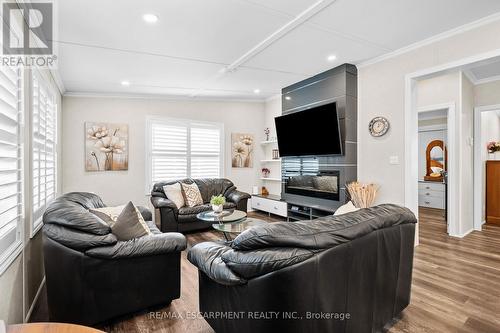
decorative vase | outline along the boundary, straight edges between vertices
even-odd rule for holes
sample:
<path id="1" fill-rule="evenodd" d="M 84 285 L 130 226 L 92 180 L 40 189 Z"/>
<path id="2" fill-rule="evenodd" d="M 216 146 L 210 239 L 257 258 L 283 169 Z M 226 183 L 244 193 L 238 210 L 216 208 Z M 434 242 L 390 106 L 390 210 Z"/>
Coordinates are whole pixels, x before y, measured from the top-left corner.
<path id="1" fill-rule="evenodd" d="M 216 205 L 212 204 L 212 210 L 215 211 L 213 212 L 218 214 L 221 213 L 223 211 L 223 207 L 222 203 L 221 205 Z"/>

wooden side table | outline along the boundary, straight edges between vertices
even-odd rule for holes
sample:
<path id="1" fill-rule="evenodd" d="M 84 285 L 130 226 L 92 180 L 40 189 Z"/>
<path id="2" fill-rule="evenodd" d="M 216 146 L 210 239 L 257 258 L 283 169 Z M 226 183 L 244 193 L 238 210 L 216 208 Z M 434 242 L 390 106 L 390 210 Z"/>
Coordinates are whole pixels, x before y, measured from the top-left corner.
<path id="1" fill-rule="evenodd" d="M 103 333 L 105 332 L 92 328 L 78 325 L 61 323 L 30 323 L 26 324 L 21 324 L 11 325 L 7 326 L 7 333 Z"/>

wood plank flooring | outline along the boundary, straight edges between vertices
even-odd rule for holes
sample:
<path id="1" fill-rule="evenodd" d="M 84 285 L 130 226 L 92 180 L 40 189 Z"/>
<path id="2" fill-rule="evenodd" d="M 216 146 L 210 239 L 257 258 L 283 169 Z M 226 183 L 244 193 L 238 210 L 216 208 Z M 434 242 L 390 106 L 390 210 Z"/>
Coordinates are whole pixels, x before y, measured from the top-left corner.
<path id="1" fill-rule="evenodd" d="M 462 332 L 487 333 L 500 332 L 500 226 L 485 225 L 482 232 L 474 232 L 461 239 L 449 237 L 446 233 L 446 224 L 440 211 L 421 207 L 420 214 L 420 243 L 415 252 L 411 303 L 386 332 L 403 332 Z M 148 311 L 98 327 L 108 332 L 165 332 L 214 332 L 203 319 L 185 319 L 198 310 L 198 281 L 197 270 L 187 260 L 184 251 L 181 264 L 182 277 L 181 298 L 172 302 L 170 306 L 153 310 L 161 312 L 164 319 L 151 318 Z M 188 235 L 189 246 L 208 240 L 220 239 L 221 235 L 214 230 Z M 36 321 L 46 321 L 46 301 L 44 295 L 36 308 L 32 319 Z M 262 214 L 253 213 L 252 215 L 272 222 L 277 220 Z"/>

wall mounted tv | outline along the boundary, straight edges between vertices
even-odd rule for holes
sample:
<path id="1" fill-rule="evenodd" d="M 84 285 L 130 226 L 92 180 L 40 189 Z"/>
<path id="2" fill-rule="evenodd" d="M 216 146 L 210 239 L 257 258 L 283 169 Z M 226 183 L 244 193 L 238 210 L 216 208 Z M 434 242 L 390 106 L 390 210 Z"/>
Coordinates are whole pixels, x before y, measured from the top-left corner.
<path id="1" fill-rule="evenodd" d="M 280 156 L 284 157 L 289 156 L 333 155 L 342 155 L 342 145 L 336 103 L 331 103 L 309 109 L 274 118 L 275 120 Z"/>

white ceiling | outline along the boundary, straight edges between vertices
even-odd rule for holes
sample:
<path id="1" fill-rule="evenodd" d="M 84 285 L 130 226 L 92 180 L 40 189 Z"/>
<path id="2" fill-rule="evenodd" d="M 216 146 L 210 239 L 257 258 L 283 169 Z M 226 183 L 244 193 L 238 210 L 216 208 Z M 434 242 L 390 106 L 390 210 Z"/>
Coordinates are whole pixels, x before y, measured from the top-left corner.
<path id="1" fill-rule="evenodd" d="M 263 99 L 279 93 L 283 87 L 343 63 L 357 63 L 389 52 L 500 11 L 500 1 L 494 0 L 287 0 L 58 0 L 58 32 L 59 72 L 67 92 L 80 93 L 164 95 L 190 98 Z M 142 19 L 144 13 L 152 13 L 160 17 L 156 24 L 145 23 Z M 328 62 L 326 58 L 333 53 L 338 57 L 336 61 Z M 126 88 L 119 83 L 128 80 L 132 84 Z M 253 92 L 259 88 L 259 95 Z"/>

